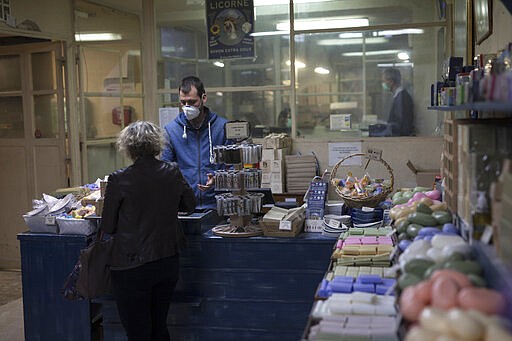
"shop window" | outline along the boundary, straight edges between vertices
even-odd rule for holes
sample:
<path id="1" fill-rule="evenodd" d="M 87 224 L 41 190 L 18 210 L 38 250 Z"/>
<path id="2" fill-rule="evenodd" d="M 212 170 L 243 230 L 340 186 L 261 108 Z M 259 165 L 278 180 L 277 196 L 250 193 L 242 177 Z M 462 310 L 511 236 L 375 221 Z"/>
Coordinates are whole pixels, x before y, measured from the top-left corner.
<path id="1" fill-rule="evenodd" d="M 312 138 L 355 136 L 369 136 L 370 125 L 386 123 L 393 97 L 391 93 L 383 91 L 381 76 L 384 69 L 390 67 L 399 69 L 403 86 L 412 97 L 414 105 L 414 132 L 416 136 L 430 136 L 443 133 L 437 116 L 425 108 L 430 96 L 429 84 L 438 78 L 441 63 L 446 54 L 444 40 L 447 36 L 444 0 L 422 0 L 383 2 L 367 1 L 294 1 L 294 30 L 290 32 L 290 7 L 285 1 L 271 1 L 255 0 L 255 59 L 208 60 L 205 10 L 203 5 L 184 0 L 171 4 L 157 5 L 157 26 L 160 31 L 158 74 L 159 79 L 160 105 L 165 106 L 171 95 L 176 96 L 179 82 L 184 76 L 194 74 L 202 79 L 209 96 L 208 104 L 213 110 L 230 119 L 245 119 L 250 112 L 250 120 L 268 130 L 279 127 L 279 117 L 285 108 L 293 108 L 291 115 L 295 122 L 296 134 Z M 351 120 L 347 130 L 342 132 L 336 125 L 331 131 L 331 121 L 349 113 Z M 294 52 L 293 65 L 290 56 L 291 48 Z M 362 20 L 347 23 L 348 18 Z M 289 43 L 294 36 L 294 47 Z M 295 74 L 292 78 L 292 64 Z"/>

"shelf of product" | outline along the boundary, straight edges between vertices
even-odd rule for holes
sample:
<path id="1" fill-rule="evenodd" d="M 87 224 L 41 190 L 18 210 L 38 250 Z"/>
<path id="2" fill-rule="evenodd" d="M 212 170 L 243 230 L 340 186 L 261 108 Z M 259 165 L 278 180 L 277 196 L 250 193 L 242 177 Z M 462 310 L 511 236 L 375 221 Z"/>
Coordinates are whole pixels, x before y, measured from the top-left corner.
<path id="1" fill-rule="evenodd" d="M 37 233 L 72 234 L 88 235 L 92 234 L 96 231 L 97 227 L 96 221 L 87 218 L 91 216 L 99 216 L 101 212 L 96 205 L 89 204 L 86 198 L 95 194 L 99 199 L 101 190 L 99 183 L 97 184 L 88 184 L 84 186 L 59 190 L 54 195 L 43 194 L 41 199 L 37 199 L 33 200 L 33 210 L 22 215 L 30 232 Z"/>
<path id="2" fill-rule="evenodd" d="M 225 164 L 231 169 L 220 170 L 213 173 L 215 190 L 220 192 L 224 191 L 226 193 L 220 193 L 215 196 L 217 205 L 217 214 L 228 217 L 228 223 L 215 226 L 212 230 L 215 235 L 226 237 L 249 237 L 262 235 L 263 231 L 259 225 L 258 221 L 254 221 L 253 216 L 261 212 L 263 193 L 246 192 L 251 189 L 260 188 L 262 179 L 261 170 L 256 167 L 260 163 L 262 154 L 262 145 L 245 143 L 223 146 L 215 146 L 213 149 L 214 163 Z"/>
<path id="3" fill-rule="evenodd" d="M 433 340 L 443 338 L 454 340 L 512 340 L 511 326 L 512 312 L 512 276 L 509 269 L 497 258 L 492 247 L 481 242 L 469 242 L 457 222 L 457 216 L 447 209 L 446 203 L 440 201 L 441 192 L 423 187 L 398 190 L 392 196 L 393 206 L 388 214 L 392 220 L 391 226 L 368 228 L 351 227 L 337 239 L 331 258 L 331 266 L 318 286 L 310 316 L 303 338 L 307 340 L 341 340 L 347 337 L 364 337 L 376 340 Z"/>
<path id="4" fill-rule="evenodd" d="M 428 110 L 445 111 L 484 111 L 507 112 L 512 112 L 512 102 L 498 102 L 492 101 L 494 102 L 476 102 L 463 104 L 459 105 L 445 106 L 431 106 L 427 108 Z"/>

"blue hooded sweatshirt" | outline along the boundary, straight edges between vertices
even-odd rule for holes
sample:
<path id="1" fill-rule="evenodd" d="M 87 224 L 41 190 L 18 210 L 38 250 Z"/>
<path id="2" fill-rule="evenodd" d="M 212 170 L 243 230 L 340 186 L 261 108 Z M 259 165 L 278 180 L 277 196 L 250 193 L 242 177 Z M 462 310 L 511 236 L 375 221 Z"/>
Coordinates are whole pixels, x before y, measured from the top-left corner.
<path id="1" fill-rule="evenodd" d="M 162 154 L 161 159 L 168 162 L 177 162 L 180 169 L 183 175 L 193 189 L 197 199 L 197 204 L 196 209 L 216 209 L 216 203 L 214 189 L 212 188 L 204 192 L 200 191 L 197 185 L 207 183 L 207 174 L 219 169 L 224 166 L 213 163 L 213 147 L 219 145 L 226 145 L 228 141 L 225 136 L 225 132 L 224 127 L 227 120 L 210 111 L 207 107 L 203 107 L 206 111 L 206 117 L 202 124 L 198 129 L 191 125 L 182 111 L 176 119 L 167 124 L 164 128 L 164 133 L 168 142 Z"/>

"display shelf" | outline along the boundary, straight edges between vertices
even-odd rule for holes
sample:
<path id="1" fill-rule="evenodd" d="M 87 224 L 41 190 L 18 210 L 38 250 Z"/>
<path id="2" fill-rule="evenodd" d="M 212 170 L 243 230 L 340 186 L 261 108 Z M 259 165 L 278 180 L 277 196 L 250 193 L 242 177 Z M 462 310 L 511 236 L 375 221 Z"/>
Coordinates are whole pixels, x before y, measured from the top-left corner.
<path id="1" fill-rule="evenodd" d="M 223 237 L 251 237 L 263 235 L 263 231 L 259 224 L 251 222 L 254 214 L 261 213 L 262 204 L 264 193 L 248 192 L 249 189 L 255 190 L 260 188 L 261 184 L 261 171 L 257 168 L 255 174 L 245 172 L 248 170 L 254 170 L 253 165 L 258 165 L 261 161 L 261 145 L 248 145 L 236 144 L 234 145 L 214 147 L 215 162 L 230 165 L 234 169 L 225 174 L 216 172 L 213 174 L 215 190 L 220 191 L 226 191 L 227 193 L 215 196 L 217 203 L 217 210 L 219 215 L 229 217 L 228 224 L 220 224 L 214 227 L 212 231 L 215 235 Z M 250 164 L 250 168 L 244 167 Z M 256 179 L 252 176 L 256 174 Z"/>
<path id="2" fill-rule="evenodd" d="M 462 105 L 446 106 L 431 106 L 427 107 L 428 110 L 445 111 L 464 111 L 468 110 L 481 111 L 485 111 L 508 112 L 512 112 L 512 102 L 475 102 L 473 103 L 467 103 Z"/>

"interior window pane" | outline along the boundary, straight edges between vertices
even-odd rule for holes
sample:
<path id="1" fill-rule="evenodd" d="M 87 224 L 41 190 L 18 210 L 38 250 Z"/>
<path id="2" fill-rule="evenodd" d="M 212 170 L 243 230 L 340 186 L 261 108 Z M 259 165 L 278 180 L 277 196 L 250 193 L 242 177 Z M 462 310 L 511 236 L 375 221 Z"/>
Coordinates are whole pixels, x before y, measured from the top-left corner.
<path id="1" fill-rule="evenodd" d="M 430 100 L 429 84 L 436 81 L 439 67 L 436 60 L 445 58 L 443 41 L 444 37 L 442 28 L 413 28 L 382 31 L 359 31 L 331 33 L 304 34 L 296 36 L 297 124 L 299 132 L 310 137 L 323 137 L 327 134 L 334 136 L 369 136 L 369 125 L 387 124 L 393 100 L 393 92 L 383 89 L 382 74 L 385 68 L 394 68 L 400 71 L 401 78 L 401 86 L 413 97 L 414 109 L 415 135 L 420 136 L 429 136 L 440 133 L 436 115 L 426 109 Z M 347 123 L 340 127 L 341 118 Z"/>
<path id="2" fill-rule="evenodd" d="M 33 90 L 52 90 L 56 88 L 56 81 L 54 72 L 55 68 L 54 62 L 55 64 L 54 51 L 35 53 L 31 55 L 33 82 Z"/>
<path id="3" fill-rule="evenodd" d="M 120 99 L 115 97 L 87 97 L 84 104 L 85 110 L 85 121 L 86 135 L 88 139 L 95 139 L 116 137 L 122 128 L 132 122 L 143 119 L 142 114 L 142 98 L 128 97 L 123 97 L 123 105 L 120 104 Z"/>
<path id="4" fill-rule="evenodd" d="M 288 91 L 258 91 L 236 92 L 209 92 L 206 87 L 207 99 L 206 105 L 212 111 L 229 120 L 247 120 L 251 125 L 252 137 L 262 137 L 271 132 L 290 132 L 291 124 L 290 117 L 290 96 Z M 160 97 L 160 103 L 170 101 L 178 102 L 178 96 L 175 94 L 165 94 Z"/>
<path id="5" fill-rule="evenodd" d="M 2 75 L 2 82 L 0 82 L 0 91 L 21 91 L 20 56 L 16 55 L 4 55 L 0 57 L 0 72 Z"/>
<path id="6" fill-rule="evenodd" d="M 16 97 L 0 97 L 0 138 L 24 138 L 24 122 L 23 118 L 22 97 Z"/>
<path id="7" fill-rule="evenodd" d="M 158 71 L 159 87 L 165 89 L 170 82 L 171 87 L 183 77 L 192 74 L 199 76 L 208 87 L 216 87 L 276 85 L 289 84 L 289 74 L 285 73 L 281 61 L 289 59 L 289 33 L 276 31 L 277 23 L 289 20 L 289 9 L 287 5 L 258 6 L 256 1 L 254 30 L 255 58 L 212 60 L 208 60 L 207 39 L 207 34 L 205 30 L 205 9 L 176 3 L 167 3 L 157 8 L 158 24 L 160 31 L 160 66 Z M 190 63 L 196 66 L 194 69 Z"/>
<path id="8" fill-rule="evenodd" d="M 58 137 L 58 120 L 57 95 L 41 95 L 39 96 L 34 96 L 34 124 L 35 128 L 34 135 L 37 138 L 54 138 Z"/>
<path id="9" fill-rule="evenodd" d="M 94 183 L 99 178 L 103 179 L 107 173 L 108 175 L 113 171 L 126 166 L 126 164 L 122 154 L 118 152 L 114 143 L 103 143 L 105 144 L 87 145 L 88 175 L 87 183 Z"/>

